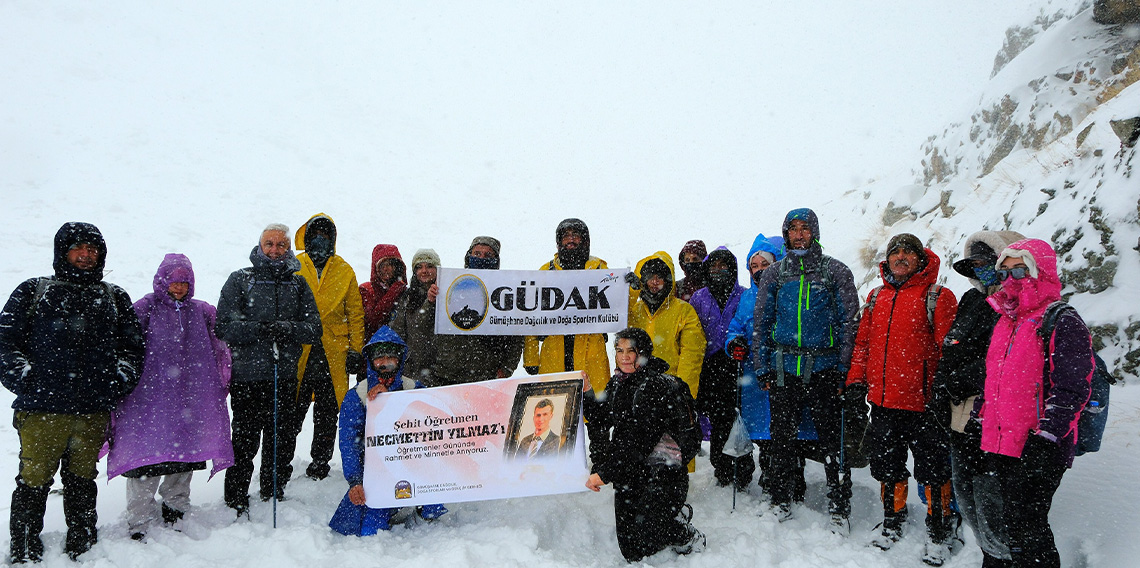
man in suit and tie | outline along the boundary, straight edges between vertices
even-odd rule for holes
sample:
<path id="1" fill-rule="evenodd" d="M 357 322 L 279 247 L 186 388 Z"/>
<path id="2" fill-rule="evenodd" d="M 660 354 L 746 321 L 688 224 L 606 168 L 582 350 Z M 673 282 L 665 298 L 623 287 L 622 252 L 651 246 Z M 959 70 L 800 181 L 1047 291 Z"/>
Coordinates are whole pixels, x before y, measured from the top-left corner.
<path id="1" fill-rule="evenodd" d="M 514 459 L 530 461 L 536 459 L 559 456 L 565 443 L 565 437 L 550 432 L 550 423 L 554 413 L 554 403 L 548 398 L 543 398 L 535 407 L 533 416 L 534 432 L 522 438 L 515 449 Z"/>

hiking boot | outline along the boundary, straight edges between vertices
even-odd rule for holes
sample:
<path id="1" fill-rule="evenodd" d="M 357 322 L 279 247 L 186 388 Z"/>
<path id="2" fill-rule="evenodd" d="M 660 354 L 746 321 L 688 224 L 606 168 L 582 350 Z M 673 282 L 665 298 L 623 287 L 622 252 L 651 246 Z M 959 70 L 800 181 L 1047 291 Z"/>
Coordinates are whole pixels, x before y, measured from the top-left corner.
<path id="1" fill-rule="evenodd" d="M 19 539 L 13 538 L 11 545 L 10 555 L 8 560 L 10 565 L 23 564 L 28 562 L 37 563 L 41 562 L 43 556 L 44 548 L 42 541 L 38 535 L 30 535 L 25 539 Z"/>
<path id="2" fill-rule="evenodd" d="M 832 533 L 841 536 L 849 536 L 851 529 L 850 522 L 848 517 L 844 515 L 835 513 L 830 514 L 829 529 Z"/>
<path id="3" fill-rule="evenodd" d="M 65 540 L 65 551 L 67 555 L 72 561 L 76 561 L 78 557 L 90 550 L 98 540 L 98 531 L 93 527 L 74 527 L 68 529 Z"/>
<path id="4" fill-rule="evenodd" d="M 306 476 L 310 479 L 318 481 L 326 479 L 329 475 L 330 471 L 329 463 L 313 462 L 306 468 Z"/>
<path id="5" fill-rule="evenodd" d="M 781 503 L 776 505 L 773 509 L 776 515 L 777 521 L 781 523 L 791 520 L 795 518 L 794 512 L 790 503 Z"/>
<path id="6" fill-rule="evenodd" d="M 141 542 L 145 543 L 146 535 L 144 532 L 134 532 L 130 534 L 130 538 L 135 541 Z"/>
<path id="7" fill-rule="evenodd" d="M 60 474 L 65 488 L 63 503 L 65 520 L 68 528 L 65 540 L 65 551 L 71 560 L 75 560 L 94 546 L 98 539 L 96 502 L 98 489 L 95 481 L 79 477 L 65 470 Z"/>
<path id="8" fill-rule="evenodd" d="M 689 524 L 693 517 L 693 510 L 690 504 L 684 503 L 678 512 L 677 518 L 684 524 Z"/>
<path id="9" fill-rule="evenodd" d="M 443 504 L 437 504 L 433 505 L 416 506 L 416 516 L 423 521 L 428 523 L 432 523 L 438 520 L 443 515 L 449 511 Z"/>
<path id="10" fill-rule="evenodd" d="M 706 546 L 706 538 L 702 533 L 690 524 L 686 526 L 687 535 L 681 543 L 673 545 L 671 548 L 677 555 L 687 555 L 704 551 Z"/>
<path id="11" fill-rule="evenodd" d="M 929 539 L 925 542 L 922 560 L 927 565 L 936 567 L 941 566 L 951 555 L 951 548 L 949 542 L 935 542 Z"/>
<path id="12" fill-rule="evenodd" d="M 40 562 L 43 556 L 44 546 L 40 537 L 49 489 L 48 487 L 30 487 L 18 477 L 17 486 L 12 495 L 10 523 L 10 533 L 11 537 L 9 563 L 20 564 L 27 562 Z"/>
<path id="13" fill-rule="evenodd" d="M 891 549 L 893 545 L 901 539 L 902 535 L 902 526 L 888 525 L 885 521 L 875 526 L 875 530 L 882 529 L 871 539 L 870 544 L 884 551 Z"/>
<path id="14" fill-rule="evenodd" d="M 284 488 L 279 488 L 276 493 L 276 501 L 281 502 L 288 501 L 284 491 Z M 268 491 L 266 492 L 261 492 L 259 495 L 262 502 L 269 502 L 273 497 L 272 491 Z"/>
<path id="15" fill-rule="evenodd" d="M 235 513 L 235 522 L 243 519 L 250 520 L 248 497 L 244 502 L 226 503 Z"/>
<path id="16" fill-rule="evenodd" d="M 173 525 L 175 524 L 184 517 L 184 512 L 173 508 L 164 503 L 163 502 L 161 509 L 162 517 L 165 524 L 169 525 Z"/>

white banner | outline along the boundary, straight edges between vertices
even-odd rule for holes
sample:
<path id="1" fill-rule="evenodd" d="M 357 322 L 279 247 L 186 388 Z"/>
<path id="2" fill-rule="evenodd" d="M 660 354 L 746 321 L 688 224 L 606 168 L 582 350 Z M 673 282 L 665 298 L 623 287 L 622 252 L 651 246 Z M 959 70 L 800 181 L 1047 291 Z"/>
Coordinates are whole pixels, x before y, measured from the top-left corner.
<path id="1" fill-rule="evenodd" d="M 440 334 L 492 335 L 560 335 L 616 332 L 626 327 L 629 297 L 628 286 L 624 281 L 628 268 L 597 270 L 475 270 L 439 268 L 437 281 L 440 291 L 436 304 L 435 333 Z"/>
<path id="2" fill-rule="evenodd" d="M 506 379 L 460 385 L 383 393 L 367 403 L 364 486 L 368 507 L 381 508 L 484 500 L 585 491 L 588 476 L 581 413 L 581 404 L 584 375 L 582 371 Z"/>

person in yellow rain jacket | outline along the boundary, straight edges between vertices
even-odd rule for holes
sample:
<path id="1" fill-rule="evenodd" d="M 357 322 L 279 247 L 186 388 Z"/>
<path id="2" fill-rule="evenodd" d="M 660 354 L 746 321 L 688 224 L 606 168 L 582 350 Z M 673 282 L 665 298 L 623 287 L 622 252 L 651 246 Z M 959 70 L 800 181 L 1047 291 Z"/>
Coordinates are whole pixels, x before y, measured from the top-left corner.
<path id="1" fill-rule="evenodd" d="M 339 407 L 348 389 L 348 375 L 358 373 L 364 366 L 360 355 L 364 340 L 364 312 L 355 272 L 343 258 L 335 254 L 336 228 L 330 216 L 320 213 L 311 218 L 295 232 L 295 246 L 306 251 L 297 256 L 302 268 L 298 271 L 312 289 L 320 315 L 323 332 L 321 344 L 304 345 L 298 368 L 298 384 L 297 395 L 291 418 L 294 439 L 300 431 L 311 402 L 315 402 L 313 414 L 314 430 L 311 449 L 311 462 L 306 471 L 308 477 L 319 480 L 328 476 L 336 438 Z"/>
<path id="2" fill-rule="evenodd" d="M 529 336 L 524 339 L 523 366 L 529 374 L 564 372 L 578 370 L 585 371 L 595 391 L 600 393 L 604 390 L 611 373 L 604 334 L 581 334 L 564 336 L 552 335 L 544 338 Z M 558 251 L 553 260 L 542 266 L 540 270 L 562 270 L 607 269 L 606 261 L 590 256 L 590 239 L 588 227 L 580 219 L 570 218 L 561 222 L 556 229 L 556 243 Z"/>
<path id="3" fill-rule="evenodd" d="M 678 377 L 688 385 L 692 395 L 696 399 L 700 374 L 706 348 L 706 339 L 698 316 L 692 305 L 674 296 L 675 284 L 673 262 L 669 254 L 661 250 L 638 262 L 635 269 L 638 279 L 630 285 L 638 292 L 636 302 L 631 298 L 628 321 L 630 326 L 644 329 L 654 341 L 654 356 L 662 359 L 670 365 L 667 373 Z"/>

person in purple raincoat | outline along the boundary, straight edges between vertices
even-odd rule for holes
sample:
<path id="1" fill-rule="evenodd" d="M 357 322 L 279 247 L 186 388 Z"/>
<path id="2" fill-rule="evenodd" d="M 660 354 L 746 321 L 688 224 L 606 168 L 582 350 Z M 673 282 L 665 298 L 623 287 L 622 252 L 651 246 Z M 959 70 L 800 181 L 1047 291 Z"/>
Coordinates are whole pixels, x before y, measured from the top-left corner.
<path id="1" fill-rule="evenodd" d="M 127 480 L 128 526 L 133 539 L 142 540 L 148 527 L 160 520 L 171 525 L 177 523 L 189 508 L 190 481 L 194 470 L 206 469 L 206 461 L 212 461 L 211 476 L 234 463 L 226 403 L 230 371 L 230 353 L 225 343 L 214 335 L 216 308 L 208 303 L 194 298 L 194 274 L 190 260 L 182 254 L 166 254 L 153 280 L 153 291 L 135 303 L 134 307 L 144 331 L 146 352 L 139 386 L 112 413 L 112 434 L 108 459 L 108 479 L 122 474 Z M 161 508 L 154 498 L 156 490 L 163 497 Z"/>
<path id="2" fill-rule="evenodd" d="M 730 250 L 722 246 L 712 251 L 704 260 L 703 272 L 706 276 L 707 286 L 698 290 L 693 294 L 690 302 L 696 311 L 704 332 L 707 344 L 700 376 L 701 389 L 698 394 L 698 405 L 702 412 L 709 417 L 712 426 L 710 452 L 710 461 L 714 467 L 717 486 L 734 484 L 737 489 L 744 490 L 750 482 L 755 470 L 755 463 L 752 453 L 737 457 L 724 454 L 723 450 L 740 407 L 739 364 L 724 349 L 729 328 L 745 290 L 738 282 L 738 268 L 737 259 Z"/>

